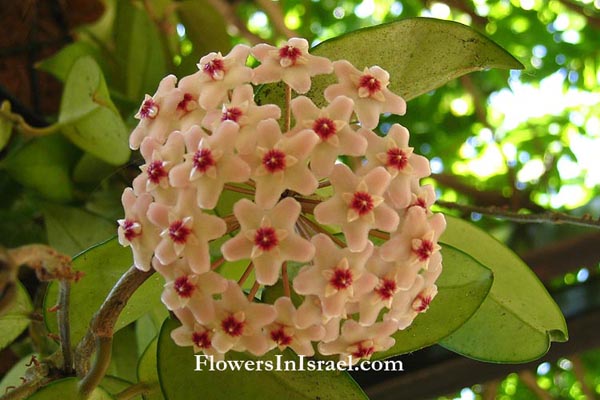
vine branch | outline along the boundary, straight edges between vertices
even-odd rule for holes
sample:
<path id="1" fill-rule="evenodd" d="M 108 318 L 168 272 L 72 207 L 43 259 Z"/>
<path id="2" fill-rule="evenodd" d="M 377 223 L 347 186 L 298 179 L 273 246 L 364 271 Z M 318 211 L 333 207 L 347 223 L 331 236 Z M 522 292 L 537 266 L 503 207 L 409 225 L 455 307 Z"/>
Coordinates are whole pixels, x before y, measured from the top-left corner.
<path id="1" fill-rule="evenodd" d="M 436 204 L 441 207 L 468 213 L 475 213 L 521 223 L 538 223 L 567 224 L 595 228 L 600 229 L 600 219 L 595 219 L 588 214 L 578 217 L 558 212 L 554 212 L 548 211 L 540 213 L 535 213 L 527 214 L 508 210 L 504 208 L 496 206 L 491 206 L 487 207 L 461 204 L 457 203 L 438 200 Z"/>

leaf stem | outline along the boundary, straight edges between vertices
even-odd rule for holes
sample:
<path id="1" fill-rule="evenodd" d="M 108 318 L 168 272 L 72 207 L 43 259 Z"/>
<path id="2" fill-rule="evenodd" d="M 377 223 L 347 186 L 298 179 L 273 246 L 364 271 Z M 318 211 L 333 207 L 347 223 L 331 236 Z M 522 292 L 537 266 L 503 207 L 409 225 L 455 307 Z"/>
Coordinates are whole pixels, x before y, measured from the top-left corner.
<path id="1" fill-rule="evenodd" d="M 247 279 L 252 271 L 254 266 L 252 261 L 251 261 L 238 281 L 238 285 L 241 286 Z"/>
<path id="2" fill-rule="evenodd" d="M 139 382 L 132 385 L 120 392 L 114 395 L 115 400 L 128 400 L 132 399 L 137 396 L 147 394 L 156 390 L 158 385 L 154 383 L 155 384 L 151 384 L 144 382 Z"/>
<path id="3" fill-rule="evenodd" d="M 63 359 L 63 370 L 66 375 L 72 375 L 74 370 L 73 367 L 73 359 L 70 334 L 70 319 L 69 315 L 70 303 L 70 295 L 71 285 L 69 281 L 63 278 L 59 283 L 59 306 L 57 312 L 57 316 L 60 340 Z"/>
<path id="4" fill-rule="evenodd" d="M 256 193 L 253 189 L 248 189 L 238 186 L 230 184 L 225 184 L 223 189 L 244 194 L 253 195 Z"/>
<path id="5" fill-rule="evenodd" d="M 495 206 L 488 207 L 468 205 L 438 200 L 436 204 L 441 207 L 447 209 L 452 209 L 468 213 L 476 213 L 501 219 L 522 223 L 539 223 L 562 224 L 567 224 L 595 228 L 600 230 L 600 219 L 595 219 L 587 213 L 581 217 L 577 217 L 558 212 L 546 211 L 548 212 L 526 214 L 521 212 L 511 211 L 501 207 Z"/>
<path id="6" fill-rule="evenodd" d="M 112 336 L 108 337 L 103 337 L 99 336 L 97 340 L 97 355 L 92 367 L 83 379 L 79 383 L 79 393 L 82 398 L 86 399 L 100 383 L 106 374 L 110 364 L 112 349 Z"/>
<path id="7" fill-rule="evenodd" d="M 43 136 L 55 133 L 60 128 L 60 124 L 56 123 L 42 128 L 30 126 L 21 115 L 11 112 L 10 105 L 9 101 L 4 101 L 0 107 L 0 118 L 7 120 L 11 122 L 15 125 L 15 128 L 24 133 L 31 136 Z"/>
<path id="8" fill-rule="evenodd" d="M 224 264 L 225 261 L 224 257 L 221 257 L 212 263 L 211 264 L 211 270 L 213 270 L 213 271 L 217 269 Z"/>
<path id="9" fill-rule="evenodd" d="M 260 287 L 260 284 L 257 282 L 255 282 L 250 291 L 247 297 L 248 301 L 252 301 L 255 296 L 257 292 Z"/>
<path id="10" fill-rule="evenodd" d="M 284 262 L 282 266 L 282 278 L 285 296 L 289 298 L 291 295 L 289 279 L 287 267 L 287 262 Z"/>
<path id="11" fill-rule="evenodd" d="M 306 223 L 312 230 L 318 233 L 322 233 L 326 235 L 335 243 L 342 248 L 344 248 L 348 245 L 344 242 L 328 231 L 305 216 L 304 215 L 300 215 L 300 219 Z"/>

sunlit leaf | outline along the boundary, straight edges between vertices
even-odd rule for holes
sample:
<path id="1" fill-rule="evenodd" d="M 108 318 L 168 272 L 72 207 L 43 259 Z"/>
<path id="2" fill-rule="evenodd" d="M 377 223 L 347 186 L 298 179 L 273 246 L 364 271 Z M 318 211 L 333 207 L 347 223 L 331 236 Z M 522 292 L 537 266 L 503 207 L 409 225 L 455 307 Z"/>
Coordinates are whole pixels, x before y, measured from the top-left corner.
<path id="1" fill-rule="evenodd" d="M 266 397 L 276 399 L 319 399 L 323 400 L 352 399 L 367 399 L 363 392 L 347 373 L 334 371 L 329 372 L 323 371 L 305 372 L 293 371 L 237 371 L 227 370 L 210 372 L 206 368 L 201 371 L 194 371 L 196 363 L 192 349 L 177 346 L 170 337 L 170 332 L 180 324 L 174 320 L 168 318 L 163 326 L 158 342 L 158 352 L 159 380 L 166 399 L 173 400 L 192 398 L 201 393 L 204 398 L 217 400 L 224 399 L 257 399 Z M 275 354 L 270 353 L 261 358 L 244 353 L 229 352 L 225 360 L 270 360 L 276 366 Z M 291 351 L 284 351 L 281 361 L 297 359 Z"/>
<path id="2" fill-rule="evenodd" d="M 468 254 L 487 267 L 491 269 L 494 275 L 494 281 L 489 294 L 479 310 L 459 329 L 441 342 L 444 347 L 469 357 L 485 361 L 504 362 L 524 362 L 536 359 L 546 353 L 552 341 L 566 341 L 568 336 L 565 320 L 560 310 L 541 283 L 533 273 L 516 254 L 488 234 L 472 224 L 454 217 L 446 216 L 448 223 L 447 228 L 440 241 L 454 246 Z"/>
<path id="3" fill-rule="evenodd" d="M 36 64 L 36 67 L 53 75 L 58 79 L 64 82 L 66 81 L 70 71 L 73 66 L 78 59 L 85 56 L 92 56 L 96 60 L 100 60 L 102 59 L 96 47 L 85 41 L 79 41 L 70 44 L 64 47 L 59 51 L 48 58 L 43 60 Z"/>
<path id="4" fill-rule="evenodd" d="M 346 59 L 360 70 L 375 65 L 382 67 L 390 73 L 390 82 L 389 89 L 408 100 L 437 88 L 458 77 L 471 72 L 492 68 L 513 69 L 522 69 L 523 65 L 499 45 L 470 27 L 455 22 L 428 18 L 408 18 L 399 21 L 354 31 L 323 42 L 310 51 L 315 55 L 328 57 L 333 60 Z M 326 105 L 322 95 L 325 88 L 336 81 L 335 75 L 322 75 L 314 78 L 309 95 L 316 104 Z M 268 85 L 259 92 L 259 102 L 282 104 L 284 97 L 283 85 Z"/>
<path id="5" fill-rule="evenodd" d="M 140 358 L 137 369 L 138 379 L 139 382 L 143 382 L 151 388 L 150 392 L 143 395 L 144 400 L 163 400 L 164 398 L 161 391 L 158 380 L 157 361 L 157 349 L 158 337 L 148 345 L 148 346 Z"/>
<path id="6" fill-rule="evenodd" d="M 114 235 L 116 226 L 114 222 L 110 221 L 79 208 L 63 206 L 55 204 L 46 203 L 43 207 L 44 220 L 46 228 L 49 244 L 59 251 L 70 255 L 74 255 L 97 243 L 104 241 Z"/>
<path id="7" fill-rule="evenodd" d="M 31 400 L 54 400 L 58 399 L 65 400 L 80 400 L 81 398 L 78 392 L 78 386 L 79 378 L 67 378 L 59 380 L 50 383 L 26 399 Z M 114 400 L 114 397 L 112 396 L 106 391 L 100 387 L 96 387 L 87 399 L 88 400 Z"/>
<path id="8" fill-rule="evenodd" d="M 69 168 L 78 150 L 59 135 L 41 137 L 30 141 L 12 155 L 5 161 L 4 166 L 12 178 L 24 186 L 36 190 L 45 198 L 57 201 L 67 201 L 71 199 L 73 194 L 73 186 L 69 174 Z"/>
<path id="9" fill-rule="evenodd" d="M 89 56 L 85 56 L 75 61 L 67 77 L 61 102 L 59 118 L 63 133 L 75 144 L 86 151 L 111 164 L 118 165 L 125 163 L 129 159 L 130 151 L 128 145 L 128 131 L 110 98 L 102 72 L 94 59 Z"/>
<path id="10" fill-rule="evenodd" d="M 129 269 L 133 263 L 131 251 L 128 247 L 122 247 L 115 238 L 91 248 L 74 259 L 73 268 L 84 273 L 84 277 L 72 286 L 70 314 L 78 317 L 71 319 L 71 332 L 72 340 L 75 344 L 84 336 L 92 316 L 97 311 L 107 295 L 123 273 Z M 115 332 L 129 324 L 156 307 L 163 307 L 160 298 L 164 282 L 159 275 L 155 274 L 146 281 L 132 296 L 119 317 L 115 326 Z M 51 283 L 44 301 L 44 319 L 51 333 L 57 331 L 55 314 L 50 313 L 46 310 L 56 304 L 58 288 L 57 283 Z"/>
<path id="11" fill-rule="evenodd" d="M 33 308 L 31 300 L 27 292 L 20 282 L 16 281 L 16 296 L 9 307 L 0 317 L 0 349 L 2 349 L 9 345 L 15 339 L 28 327 L 31 320 L 31 313 L 33 312 Z"/>
<path id="12" fill-rule="evenodd" d="M 373 359 L 381 359 L 417 350 L 434 344 L 458 329 L 476 312 L 486 297 L 492 285 L 493 277 L 492 273 L 473 258 L 449 245 L 444 245 L 442 250 L 443 258 L 443 271 L 436 283 L 438 287 L 438 293 L 426 313 L 418 316 L 408 328 L 393 335 L 396 340 L 395 345 L 387 351 L 375 354 Z"/>

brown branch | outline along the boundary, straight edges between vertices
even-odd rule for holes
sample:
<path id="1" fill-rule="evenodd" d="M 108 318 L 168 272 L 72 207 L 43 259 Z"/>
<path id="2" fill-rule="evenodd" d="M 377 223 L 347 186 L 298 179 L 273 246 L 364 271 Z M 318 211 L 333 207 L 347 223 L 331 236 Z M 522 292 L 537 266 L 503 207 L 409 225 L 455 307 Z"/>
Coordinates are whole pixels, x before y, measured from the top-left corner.
<path id="1" fill-rule="evenodd" d="M 244 21 L 241 20 L 237 15 L 234 8 L 230 2 L 222 0 L 208 0 L 208 2 L 218 13 L 222 15 L 226 22 L 228 24 L 235 27 L 240 35 L 242 37 L 248 41 L 251 45 L 255 45 L 266 41 L 249 31 Z"/>
<path id="2" fill-rule="evenodd" d="M 280 34 L 288 38 L 296 37 L 296 33 L 288 28 L 285 24 L 284 15 L 278 3 L 274 1 L 270 0 L 256 0 L 256 3 L 264 10 L 276 31 Z"/>
<path id="3" fill-rule="evenodd" d="M 595 228 L 600 230 L 600 219 L 595 219 L 588 214 L 581 217 L 577 217 L 562 213 L 548 211 L 541 213 L 535 213 L 527 214 L 514 211 L 510 211 L 505 208 L 494 206 L 487 207 L 468 205 L 438 200 L 436 204 L 441 207 L 468 213 L 476 213 L 501 219 L 522 223 L 539 223 L 562 224 L 567 224 Z"/>
<path id="4" fill-rule="evenodd" d="M 96 342 L 98 338 L 112 338 L 115 324 L 120 314 L 130 298 L 133 294 L 154 272 L 154 270 L 146 271 L 142 271 L 133 266 L 128 271 L 124 273 L 108 295 L 101 307 L 94 315 L 91 321 L 88 331 L 77 347 L 75 355 L 75 365 L 78 376 L 84 376 L 88 371 L 90 359 L 96 347 Z"/>

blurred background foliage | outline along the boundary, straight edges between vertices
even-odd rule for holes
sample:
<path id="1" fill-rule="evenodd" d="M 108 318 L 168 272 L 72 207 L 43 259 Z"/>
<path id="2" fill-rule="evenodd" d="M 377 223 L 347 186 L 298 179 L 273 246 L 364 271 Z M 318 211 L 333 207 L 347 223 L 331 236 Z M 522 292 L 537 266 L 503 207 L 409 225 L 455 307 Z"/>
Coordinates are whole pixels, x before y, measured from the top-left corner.
<path id="1" fill-rule="evenodd" d="M 597 282 L 600 272 L 597 229 L 553 224 L 518 224 L 451 207 L 455 204 L 489 207 L 492 214 L 496 211 L 564 212 L 576 216 L 598 216 L 600 209 L 600 0 L 323 0 L 182 0 L 30 0 L 26 1 L 0 0 L 0 100 L 0 246 L 13 247 L 32 242 L 48 243 L 71 256 L 115 233 L 115 220 L 122 215 L 120 195 L 138 171 L 140 156 L 128 152 L 126 137 L 136 122 L 133 118 L 145 94 L 153 94 L 160 78 L 171 72 L 180 77 L 193 72 L 200 57 L 210 51 L 226 52 L 236 43 L 280 42 L 290 36 L 306 37 L 313 45 L 353 30 L 408 17 L 422 16 L 453 20 L 475 27 L 512 53 L 526 66 L 523 71 L 486 71 L 468 75 L 409 102 L 406 116 L 387 116 L 379 127 L 384 134 L 393 122 L 400 122 L 411 130 L 411 146 L 431 159 L 433 183 L 441 199 L 451 203 L 447 211 L 472 219 L 520 253 L 554 294 L 563 293 L 573 286 Z M 574 356 L 583 369 L 573 369 L 573 361 L 567 358 L 541 363 L 529 379 L 523 373 L 511 375 L 490 385 L 475 384 L 455 396 L 469 398 L 593 398 L 600 393 L 600 353 L 594 351 Z M 562 308 L 581 310 L 569 303 Z"/>

